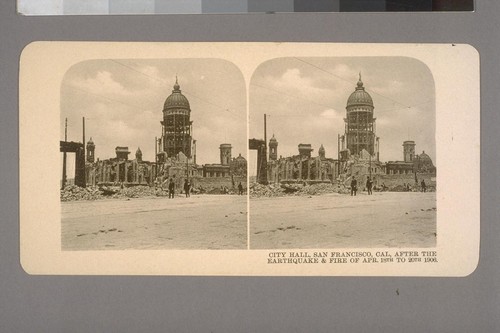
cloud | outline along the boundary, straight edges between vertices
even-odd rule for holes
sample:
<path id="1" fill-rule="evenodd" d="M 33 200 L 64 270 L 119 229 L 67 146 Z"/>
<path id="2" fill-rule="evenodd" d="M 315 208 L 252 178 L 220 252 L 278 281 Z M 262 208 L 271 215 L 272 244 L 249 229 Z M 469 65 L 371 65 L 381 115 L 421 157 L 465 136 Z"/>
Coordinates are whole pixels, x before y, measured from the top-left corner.
<path id="1" fill-rule="evenodd" d="M 317 87 L 314 79 L 309 76 L 304 75 L 299 68 L 292 68 L 284 71 L 281 76 L 267 75 L 261 79 L 257 77 L 257 78 L 251 82 L 263 88 L 269 88 L 273 94 L 275 98 L 285 98 L 295 103 L 316 104 L 329 103 L 328 98 L 329 89 Z"/>
<path id="2" fill-rule="evenodd" d="M 355 83 L 355 80 L 357 80 L 359 76 L 359 73 L 362 72 L 360 69 L 353 68 L 353 66 L 349 66 L 346 64 L 338 64 L 333 67 L 333 69 L 334 70 L 328 71 L 333 73 L 337 76 L 347 81 Z"/>
<path id="3" fill-rule="evenodd" d="M 402 81 L 396 80 L 388 80 L 390 81 L 385 81 L 381 86 L 381 84 L 374 86 L 372 86 L 369 90 L 378 94 L 383 95 L 394 95 L 392 96 L 399 94 L 405 87 L 405 86 Z"/>
<path id="4" fill-rule="evenodd" d="M 123 86 L 123 85 L 114 80 L 111 73 L 108 71 L 100 71 L 96 73 L 95 77 L 81 78 L 77 78 L 69 82 L 70 85 L 94 94 L 107 95 L 123 95 L 127 94 L 127 90 Z"/>
<path id="5" fill-rule="evenodd" d="M 321 113 L 320 114 L 321 117 L 329 119 L 337 119 L 342 117 L 340 112 L 337 111 L 333 109 L 328 109 L 326 110 L 325 110 Z"/>

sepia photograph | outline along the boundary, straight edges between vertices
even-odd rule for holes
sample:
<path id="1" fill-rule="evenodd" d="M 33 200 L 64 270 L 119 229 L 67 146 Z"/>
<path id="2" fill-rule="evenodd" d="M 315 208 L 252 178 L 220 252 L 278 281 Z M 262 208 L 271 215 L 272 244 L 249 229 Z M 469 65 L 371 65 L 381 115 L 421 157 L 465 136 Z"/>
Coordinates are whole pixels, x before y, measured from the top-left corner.
<path id="1" fill-rule="evenodd" d="M 253 149 L 250 162 L 250 245 L 252 249 L 309 248 L 432 247 L 436 244 L 436 182 L 435 113 L 435 90 L 433 77 L 428 67 L 420 61 L 409 57 L 353 57 L 308 58 L 290 57 L 270 60 L 257 67 L 250 84 L 250 137 L 250 149 Z"/>
<path id="2" fill-rule="evenodd" d="M 238 68 L 229 62 L 217 59 L 103 59 L 81 62 L 71 67 L 64 76 L 61 86 L 60 158 L 61 194 L 61 237 L 63 250 L 187 249 L 245 249 L 247 245 L 247 205 L 246 198 L 247 176 L 246 143 L 246 94 L 244 80 Z"/>
<path id="3" fill-rule="evenodd" d="M 479 263 L 479 55 L 470 45 L 438 44 L 232 43 L 36 43 L 30 44 L 21 55 L 20 86 L 20 195 L 21 265 L 30 274 L 217 275 L 312 276 L 463 276 L 471 273 Z"/>

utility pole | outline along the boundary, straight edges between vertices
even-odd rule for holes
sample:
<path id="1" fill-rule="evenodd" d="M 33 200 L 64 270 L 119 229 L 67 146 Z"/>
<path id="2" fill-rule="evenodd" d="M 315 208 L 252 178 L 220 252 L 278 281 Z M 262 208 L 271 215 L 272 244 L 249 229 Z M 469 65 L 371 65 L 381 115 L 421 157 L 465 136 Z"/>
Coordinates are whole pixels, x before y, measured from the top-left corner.
<path id="1" fill-rule="evenodd" d="M 155 137 L 155 182 L 158 176 L 158 144 L 158 139 L 159 138 Z"/>
<path id="2" fill-rule="evenodd" d="M 263 176 L 264 184 L 268 184 L 267 165 L 267 120 L 267 114 L 264 114 L 264 148 L 263 157 L 262 163 L 264 163 L 264 172 Z"/>
<path id="3" fill-rule="evenodd" d="M 64 189 L 67 181 L 66 166 L 67 154 L 65 150 L 63 153 L 63 163 L 62 184 L 62 188 L 60 189 Z M 67 141 L 67 118 L 65 118 L 65 135 L 64 139 L 66 143 Z"/>
<path id="4" fill-rule="evenodd" d="M 196 164 L 196 140 L 193 140 L 193 162 L 195 166 Z"/>
<path id="5" fill-rule="evenodd" d="M 189 158 L 190 157 L 186 156 L 186 180 L 189 181 Z"/>
<path id="6" fill-rule="evenodd" d="M 83 138 L 83 143 L 82 141 L 83 145 L 84 149 L 83 148 L 84 157 L 85 155 L 85 117 L 82 117 L 83 131 L 82 130 Z"/>
<path id="7" fill-rule="evenodd" d="M 371 153 L 369 156 L 369 173 L 370 179 L 372 175 L 371 160 Z"/>
<path id="8" fill-rule="evenodd" d="M 338 143 L 337 165 L 337 174 L 335 175 L 336 177 L 340 176 L 340 167 L 341 163 L 340 152 L 340 134 L 338 134 L 338 139 L 337 143 Z"/>
<path id="9" fill-rule="evenodd" d="M 82 144 L 83 146 L 82 169 L 83 187 L 86 187 L 86 152 L 85 133 L 85 117 L 82 117 L 83 131 L 82 129 L 83 140 Z"/>
<path id="10" fill-rule="evenodd" d="M 267 160 L 267 128 L 266 121 L 267 116 L 268 115 L 264 114 L 264 138 L 266 150 L 266 162 Z"/>

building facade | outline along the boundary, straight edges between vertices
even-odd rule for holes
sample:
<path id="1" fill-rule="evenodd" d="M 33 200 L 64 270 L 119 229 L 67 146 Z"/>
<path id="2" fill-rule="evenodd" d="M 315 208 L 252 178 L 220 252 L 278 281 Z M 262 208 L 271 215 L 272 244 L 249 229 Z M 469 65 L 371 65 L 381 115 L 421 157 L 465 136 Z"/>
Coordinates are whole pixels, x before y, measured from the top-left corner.
<path id="1" fill-rule="evenodd" d="M 298 144 L 298 155 L 276 158 L 277 154 L 278 140 L 273 136 L 269 144 L 270 150 L 270 157 L 267 163 L 267 178 L 270 183 L 287 183 L 302 182 L 306 183 L 329 182 L 333 182 L 338 172 L 338 164 L 336 160 L 325 157 L 325 151 L 322 145 L 317 156 L 312 156 L 313 150 L 311 144 Z"/>
<path id="2" fill-rule="evenodd" d="M 113 185 L 124 184 L 128 186 L 137 185 L 147 185 L 153 182 L 157 164 L 142 160 L 142 153 L 138 147 L 134 160 L 129 160 L 128 156 L 130 153 L 127 147 L 116 147 L 115 151 L 116 155 L 114 158 L 93 161 L 90 157 L 94 154 L 95 146 L 91 139 L 87 145 L 88 148 L 90 142 L 94 146 L 91 154 L 87 148 L 86 177 L 86 184 L 90 186 L 103 185 L 109 186 Z"/>
<path id="3" fill-rule="evenodd" d="M 390 161 L 385 164 L 386 174 L 390 175 L 413 174 L 425 174 L 436 175 L 436 168 L 434 165 L 430 156 L 423 151 L 420 155 L 415 153 L 415 147 L 416 145 L 414 141 L 403 141 L 403 161 Z"/>

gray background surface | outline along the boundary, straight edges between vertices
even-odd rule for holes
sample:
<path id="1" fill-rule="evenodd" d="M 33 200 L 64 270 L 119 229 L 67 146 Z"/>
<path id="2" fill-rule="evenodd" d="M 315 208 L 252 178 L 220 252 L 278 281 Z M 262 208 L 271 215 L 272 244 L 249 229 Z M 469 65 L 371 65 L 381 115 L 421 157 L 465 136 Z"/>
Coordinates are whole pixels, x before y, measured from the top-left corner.
<path id="1" fill-rule="evenodd" d="M 113 17 L 23 17 L 16 15 L 14 0 L 0 3 L 0 189 L 0 332 L 500 332 L 500 237 L 499 156 L 500 54 L 500 3 L 494 0 L 478 1 L 476 13 L 385 13 L 375 14 L 333 13 L 151 16 Z M 54 276 L 28 276 L 19 265 L 18 146 L 18 66 L 20 52 L 25 45 L 34 40 L 197 41 L 282 41 L 337 42 L 406 42 L 469 43 L 478 49 L 481 55 L 482 139 L 481 256 L 477 271 L 465 278 L 342 278 L 148 277 Z M 468 155 L 465 151 L 456 164 Z"/>

